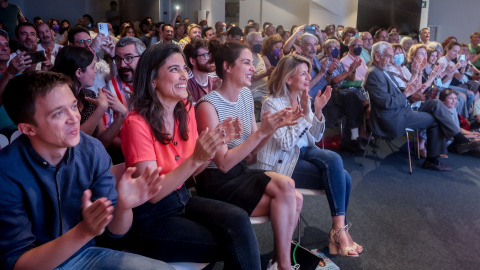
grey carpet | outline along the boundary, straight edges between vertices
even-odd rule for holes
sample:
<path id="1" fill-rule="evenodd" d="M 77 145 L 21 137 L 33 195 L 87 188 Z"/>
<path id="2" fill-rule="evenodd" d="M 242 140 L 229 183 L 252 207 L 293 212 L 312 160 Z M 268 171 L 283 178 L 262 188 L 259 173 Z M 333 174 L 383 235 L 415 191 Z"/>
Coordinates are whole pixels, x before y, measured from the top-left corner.
<path id="1" fill-rule="evenodd" d="M 413 174 L 409 175 L 408 158 L 406 152 L 398 151 L 392 152 L 383 140 L 380 144 L 379 157 L 373 157 L 370 153 L 365 159 L 362 166 L 358 165 L 362 158 L 341 153 L 345 168 L 352 176 L 352 187 L 350 203 L 346 217 L 353 225 L 350 232 L 354 240 L 365 247 L 359 258 L 350 258 L 328 255 L 328 232 L 331 226 L 331 219 L 327 201 L 324 196 L 305 197 L 302 213 L 302 222 L 301 239 L 302 245 L 310 249 L 317 248 L 325 253 L 342 269 L 480 269 L 480 177 L 479 158 L 467 155 L 449 154 L 449 158 L 442 161 L 455 169 L 450 172 L 439 172 L 421 169 L 423 160 L 413 160 Z M 263 268 L 272 256 L 273 240 L 270 223 L 254 226 L 258 238 Z M 402 145 L 406 139 L 400 138 L 394 142 Z M 222 269 L 221 264 L 217 264 L 214 269 Z"/>

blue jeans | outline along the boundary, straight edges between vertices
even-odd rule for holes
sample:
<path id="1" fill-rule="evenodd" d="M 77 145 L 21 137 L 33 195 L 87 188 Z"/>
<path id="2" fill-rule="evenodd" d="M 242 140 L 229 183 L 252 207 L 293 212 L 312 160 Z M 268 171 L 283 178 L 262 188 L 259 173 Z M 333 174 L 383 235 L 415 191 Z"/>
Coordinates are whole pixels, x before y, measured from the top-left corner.
<path id="1" fill-rule="evenodd" d="M 343 162 L 340 156 L 335 152 L 328 150 L 320 149 L 316 147 L 302 147 L 299 157 L 292 176 L 295 182 L 296 188 L 320 189 L 324 189 L 326 194 L 332 216 L 337 216 L 346 215 L 346 211 L 348 207 L 351 185 L 351 178 L 348 172 L 343 169 Z"/>
<path id="2" fill-rule="evenodd" d="M 241 208 L 224 202 L 200 197 L 191 197 L 184 185 L 182 188 L 173 192 L 154 205 L 148 202 L 134 209 L 134 220 L 131 234 L 132 244 L 131 248 L 133 252 L 149 257 L 168 262 L 209 262 L 224 261 L 225 269 L 261 269 L 259 249 L 255 233 L 251 225 L 248 214 Z"/>
<path id="3" fill-rule="evenodd" d="M 150 269 L 173 270 L 175 269 L 173 267 L 163 262 L 138 255 L 99 247 L 91 247 L 84 250 L 72 258 L 66 263 L 59 266 L 54 270 L 80 269 L 85 270 L 95 269 L 110 270 L 110 269 L 121 270 Z"/>

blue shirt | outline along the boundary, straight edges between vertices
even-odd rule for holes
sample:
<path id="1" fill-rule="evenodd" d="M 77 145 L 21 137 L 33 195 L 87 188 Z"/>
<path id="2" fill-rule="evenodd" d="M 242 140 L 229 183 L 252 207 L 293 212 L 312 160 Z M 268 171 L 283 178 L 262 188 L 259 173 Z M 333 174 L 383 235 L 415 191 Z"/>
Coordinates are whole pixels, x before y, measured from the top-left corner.
<path id="1" fill-rule="evenodd" d="M 81 132 L 80 143 L 74 147 L 68 149 L 62 161 L 56 166 L 51 165 L 34 150 L 27 136 L 22 135 L 10 145 L 0 151 L 0 190 L 2 194 L 0 198 L 0 269 L 12 269 L 19 257 L 29 250 L 53 240 L 64 234 L 75 226 L 82 220 L 81 213 L 81 200 L 83 193 L 87 188 L 92 190 L 92 201 L 102 197 L 107 197 L 115 205 L 117 197 L 114 177 L 110 172 L 111 160 L 102 144 L 97 140 Z M 80 250 L 94 245 L 93 239 Z"/>
<path id="2" fill-rule="evenodd" d="M 322 90 L 328 85 L 325 75 L 320 81 L 309 90 L 309 96 L 315 98 L 318 92 L 318 91 Z M 321 65 L 319 61 L 315 56 L 313 59 L 312 69 L 310 74 L 312 79 L 319 73 L 321 69 Z"/>

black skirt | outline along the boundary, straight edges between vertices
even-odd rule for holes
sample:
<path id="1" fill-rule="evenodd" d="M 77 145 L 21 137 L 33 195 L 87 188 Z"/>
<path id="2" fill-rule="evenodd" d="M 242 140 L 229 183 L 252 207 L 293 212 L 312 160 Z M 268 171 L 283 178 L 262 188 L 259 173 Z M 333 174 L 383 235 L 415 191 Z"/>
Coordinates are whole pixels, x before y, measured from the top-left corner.
<path id="1" fill-rule="evenodd" d="M 246 161 L 244 160 L 231 168 L 228 172 L 224 173 L 217 169 L 206 169 L 195 177 L 197 184 L 197 193 L 201 196 L 223 201 L 240 207 L 242 207 L 250 216 L 265 192 L 266 187 L 271 179 L 263 170 L 249 169 L 246 165 Z"/>

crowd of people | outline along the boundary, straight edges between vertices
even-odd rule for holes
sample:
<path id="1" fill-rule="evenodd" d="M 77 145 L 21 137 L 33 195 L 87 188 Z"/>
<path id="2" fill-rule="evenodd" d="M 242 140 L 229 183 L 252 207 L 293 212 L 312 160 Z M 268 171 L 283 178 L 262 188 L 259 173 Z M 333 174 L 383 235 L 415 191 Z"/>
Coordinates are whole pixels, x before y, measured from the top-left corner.
<path id="1" fill-rule="evenodd" d="M 404 34 L 395 26 L 360 32 L 355 27 L 307 25 L 292 26 L 290 31 L 265 21 L 262 27 L 251 19 L 244 28 L 218 21 L 211 28 L 204 19 L 197 24 L 181 18 L 179 9 L 170 22 L 154 22 L 148 17 L 139 22 L 121 22 L 115 0 L 99 23 L 107 23 L 109 35 L 100 34 L 93 18 L 85 13 L 74 26 L 65 20 L 50 19 L 45 24 L 39 16 L 28 22 L 16 5 L 1 1 L 0 12 L 9 13 L 0 24 L 0 133 L 8 137 L 18 130 L 23 134 L 0 152 L 0 189 L 4 193 L 0 200 L 0 265 L 2 269 L 53 269 L 174 269 L 167 263 L 177 261 L 211 263 L 223 260 L 225 269 L 261 269 L 259 247 L 248 217 L 270 216 L 274 240 L 274 253 L 267 269 L 299 269 L 291 260 L 291 239 L 303 205 L 303 197 L 295 188 L 325 190 L 333 224 L 329 233 L 329 253 L 358 258 L 363 249 L 350 235 L 347 214 L 352 179 L 338 153 L 317 147 L 326 129 L 344 121 L 341 150 L 355 154 L 363 153 L 370 133 L 391 138 L 400 137 L 408 127 L 422 131 L 421 150 L 425 170 L 450 171 L 451 167 L 439 161 L 450 152 L 462 154 L 480 152 L 480 97 L 480 32 L 471 33 L 470 43 L 460 43 L 453 35 L 441 43 L 430 40 L 429 29 L 421 29 L 419 34 Z M 116 180 L 111 171 L 112 164 L 124 165 L 124 174 Z M 191 196 L 185 182 L 194 182 L 198 196 Z"/>

